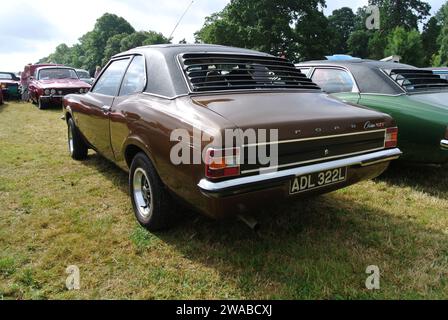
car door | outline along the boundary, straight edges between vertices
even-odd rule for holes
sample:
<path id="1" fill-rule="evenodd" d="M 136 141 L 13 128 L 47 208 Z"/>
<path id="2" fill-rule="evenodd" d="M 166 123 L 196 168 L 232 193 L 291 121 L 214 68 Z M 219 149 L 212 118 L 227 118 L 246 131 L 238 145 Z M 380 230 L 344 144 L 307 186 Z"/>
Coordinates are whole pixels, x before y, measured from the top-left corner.
<path id="1" fill-rule="evenodd" d="M 326 67 L 316 67 L 312 72 L 311 76 L 311 80 L 322 88 L 326 92 L 332 95 L 345 102 L 358 103 L 360 97 L 358 88 L 353 76 L 346 70 L 342 68 Z"/>
<path id="2" fill-rule="evenodd" d="M 140 106 L 139 100 L 139 96 L 144 90 L 147 84 L 146 65 L 144 56 L 140 55 L 135 55 L 130 63 L 122 82 L 119 94 L 114 101 L 111 112 L 111 120 L 110 124 L 111 128 L 111 143 L 117 162 L 121 162 L 123 159 L 122 149 L 130 131 L 129 122 L 134 122 L 139 120 L 140 118 L 136 112 Z"/>
<path id="3" fill-rule="evenodd" d="M 110 113 L 115 99 L 118 95 L 123 78 L 130 61 L 130 57 L 116 59 L 111 61 L 106 67 L 90 92 L 82 97 L 83 111 L 77 117 L 77 125 L 90 144 L 94 147 L 96 151 L 100 153 L 107 158 L 114 160 L 114 156 L 110 141 Z"/>

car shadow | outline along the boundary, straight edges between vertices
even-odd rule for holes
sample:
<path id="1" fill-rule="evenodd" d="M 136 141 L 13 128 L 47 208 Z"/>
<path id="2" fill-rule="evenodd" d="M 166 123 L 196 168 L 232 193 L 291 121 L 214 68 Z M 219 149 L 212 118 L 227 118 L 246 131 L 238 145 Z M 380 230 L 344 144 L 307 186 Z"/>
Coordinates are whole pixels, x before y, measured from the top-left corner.
<path id="1" fill-rule="evenodd" d="M 154 234 L 160 240 L 176 249 L 184 258 L 217 272 L 223 284 L 233 286 L 240 296 L 247 297 L 266 298 L 305 299 L 374 298 L 375 293 L 365 289 L 366 267 L 372 265 L 378 265 L 386 283 L 389 296 L 397 298 L 403 296 L 424 297 L 425 293 L 415 293 L 415 288 L 406 284 L 420 281 L 418 277 L 425 277 L 426 285 L 441 286 L 436 273 L 444 272 L 448 242 L 446 234 L 414 222 L 415 217 L 400 215 L 356 201 L 342 193 L 333 193 L 289 204 L 278 204 L 255 213 L 261 227 L 257 234 L 237 219 L 217 221 L 190 212 L 171 230 Z M 111 163 L 96 155 L 91 155 L 84 164 L 95 168 L 111 181 L 123 192 L 127 192 L 127 175 Z M 400 178 L 400 172 L 391 172 L 380 179 L 394 183 L 410 183 L 410 178 Z M 142 258 L 151 254 L 151 244 L 147 248 L 135 249 Z M 417 182 L 426 186 L 423 172 Z M 437 172 L 427 171 L 434 175 L 436 180 Z M 185 210 L 180 205 L 178 210 Z"/>
<path id="2" fill-rule="evenodd" d="M 441 167 L 431 166 L 419 166 L 396 162 L 382 175 L 377 180 L 401 187 L 408 187 L 428 194 L 432 196 L 444 199 L 448 199 L 448 166 Z"/>
<path id="3" fill-rule="evenodd" d="M 92 168 L 103 176 L 110 181 L 122 192 L 128 194 L 128 177 L 127 173 L 122 170 L 113 163 L 109 161 L 97 153 L 92 151 L 90 151 L 87 159 L 81 162 L 85 166 Z"/>
<path id="4" fill-rule="evenodd" d="M 378 265 L 389 282 L 389 286 L 400 285 L 394 282 L 395 274 L 407 270 L 433 272 L 418 264 L 423 263 L 431 264 L 426 257 L 430 256 L 439 264 L 447 257 L 444 247 L 448 245 L 446 234 L 425 228 L 406 218 L 397 217 L 394 213 L 366 206 L 360 203 L 348 200 L 339 194 L 335 193 L 301 201 L 290 205 L 282 205 L 265 210 L 256 217 L 262 226 L 257 235 L 237 220 L 214 221 L 201 217 L 189 221 L 166 233 L 156 234 L 160 239 L 173 246 L 186 258 L 218 271 L 221 277 L 228 283 L 236 283 L 239 292 L 252 296 L 256 291 L 264 292 L 266 296 L 260 298 L 274 298 L 278 295 L 288 299 L 330 299 L 353 296 L 361 298 L 374 296 L 365 289 L 366 269 L 368 265 Z M 412 281 L 412 271 L 407 275 L 400 275 Z M 350 288 L 344 293 L 344 283 Z M 411 294 L 412 288 L 407 292 L 402 294 Z M 438 277 L 434 274 L 435 284 Z"/>

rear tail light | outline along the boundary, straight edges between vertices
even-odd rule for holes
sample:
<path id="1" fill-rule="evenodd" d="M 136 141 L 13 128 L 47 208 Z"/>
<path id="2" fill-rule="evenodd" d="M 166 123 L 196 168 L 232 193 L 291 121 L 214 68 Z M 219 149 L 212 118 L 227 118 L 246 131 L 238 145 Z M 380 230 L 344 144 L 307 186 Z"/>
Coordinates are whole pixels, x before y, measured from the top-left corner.
<path id="1" fill-rule="evenodd" d="M 207 149 L 205 168 L 205 174 L 207 178 L 214 179 L 236 176 L 240 175 L 240 148 L 231 148 L 229 149 Z"/>
<path id="2" fill-rule="evenodd" d="M 385 148 L 392 148 L 397 147 L 398 141 L 398 129 L 397 127 L 393 127 L 391 128 L 387 128 L 386 131 L 385 144 Z"/>

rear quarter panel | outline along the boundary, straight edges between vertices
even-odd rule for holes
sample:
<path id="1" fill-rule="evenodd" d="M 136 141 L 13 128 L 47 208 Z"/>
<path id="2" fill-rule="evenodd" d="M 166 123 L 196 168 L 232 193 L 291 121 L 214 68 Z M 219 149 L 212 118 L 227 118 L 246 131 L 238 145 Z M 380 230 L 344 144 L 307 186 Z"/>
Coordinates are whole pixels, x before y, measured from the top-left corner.
<path id="1" fill-rule="evenodd" d="M 361 93 L 361 97 L 359 104 L 391 115 L 395 120 L 399 129 L 399 146 L 404 153 L 401 160 L 430 163 L 442 163 L 448 161 L 448 152 L 440 150 L 440 142 L 444 135 L 445 130 L 448 123 L 447 116 L 447 112 L 424 104 L 413 101 L 406 95 L 396 96 L 366 95 Z"/>

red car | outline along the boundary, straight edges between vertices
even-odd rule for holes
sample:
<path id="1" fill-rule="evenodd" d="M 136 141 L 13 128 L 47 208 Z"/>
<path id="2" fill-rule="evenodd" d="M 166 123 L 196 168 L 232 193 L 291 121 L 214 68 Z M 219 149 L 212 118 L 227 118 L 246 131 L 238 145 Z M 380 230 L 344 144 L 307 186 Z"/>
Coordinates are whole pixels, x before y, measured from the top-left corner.
<path id="1" fill-rule="evenodd" d="M 61 105 L 63 97 L 68 94 L 79 93 L 87 93 L 90 89 L 90 85 L 80 80 L 74 68 L 59 66 L 47 66 L 38 68 L 37 68 L 34 74 L 30 79 L 28 90 L 29 90 L 29 96 L 33 103 L 38 105 L 40 110 L 52 105 Z"/>

